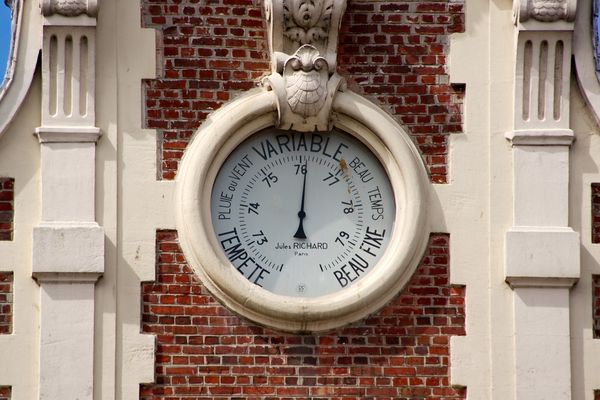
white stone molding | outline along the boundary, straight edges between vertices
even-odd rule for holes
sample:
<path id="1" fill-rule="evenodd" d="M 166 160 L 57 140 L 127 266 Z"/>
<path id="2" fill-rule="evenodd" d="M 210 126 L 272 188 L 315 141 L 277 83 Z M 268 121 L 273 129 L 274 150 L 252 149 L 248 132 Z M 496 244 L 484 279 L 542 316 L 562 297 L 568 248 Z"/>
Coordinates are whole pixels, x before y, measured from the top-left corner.
<path id="1" fill-rule="evenodd" d="M 266 78 L 264 82 L 277 95 L 277 107 L 278 117 L 276 125 L 283 129 L 294 129 L 299 131 L 328 130 L 334 125 L 331 116 L 332 106 L 335 95 L 339 90 L 345 87 L 344 81 L 340 75 L 334 74 L 330 77 L 327 71 L 327 61 L 319 55 L 315 48 L 309 45 L 304 45 L 291 57 L 286 61 L 283 75 L 275 73 Z"/>
<path id="2" fill-rule="evenodd" d="M 38 137 L 40 143 L 48 143 L 52 142 L 57 143 L 63 143 L 67 142 L 74 143 L 93 143 L 97 142 L 101 135 L 100 129 L 96 127 L 69 127 L 71 126 L 57 127 L 48 126 L 44 127 L 36 128 L 36 134 Z"/>
<path id="3" fill-rule="evenodd" d="M 40 362 L 40 399 L 74 398 L 92 400 L 94 383 L 94 321 L 95 283 L 104 271 L 104 230 L 95 222 L 95 183 L 96 143 L 101 133 L 95 124 L 95 19 L 81 14 L 96 15 L 96 2 L 52 0 L 42 2 L 42 11 L 46 17 L 43 21 L 41 126 L 35 130 L 40 142 L 41 221 L 33 231 L 32 274 L 40 286 L 41 293 Z"/>
<path id="4" fill-rule="evenodd" d="M 278 101 L 278 115 L 277 126 L 287 130 L 293 128 L 300 131 L 328 130 L 332 127 L 331 114 L 331 106 L 334 96 L 343 84 L 343 79 L 336 73 L 337 61 L 337 44 L 341 19 L 346 7 L 346 0 L 318 0 L 314 1 L 296 0 L 273 1 L 266 0 L 264 6 L 269 28 L 269 40 L 272 69 L 272 75 L 265 79 L 264 84 L 276 93 Z"/>
<path id="5" fill-rule="evenodd" d="M 265 0 L 264 7 L 269 29 L 269 39 L 272 67 L 273 72 L 281 72 L 284 64 L 288 57 L 293 54 L 303 45 L 308 44 L 313 46 L 327 61 L 330 73 L 334 73 L 337 63 L 337 47 L 339 30 L 342 17 L 346 7 L 346 0 L 318 0 L 314 1 L 298 0 Z"/>
<path id="6" fill-rule="evenodd" d="M 32 271 L 34 277 L 40 286 L 40 345 L 39 398 L 48 400 L 67 398 L 92 399 L 93 388 L 94 336 L 94 298 L 95 284 L 104 271 L 104 230 L 94 222 L 42 222 L 33 230 L 33 248 Z"/>
<path id="7" fill-rule="evenodd" d="M 592 284 L 592 273 L 597 273 L 596 261 L 600 256 L 598 244 L 592 243 L 590 235 L 582 235 L 583 249 L 582 253 L 582 264 L 583 272 L 579 286 L 579 294 L 571 297 L 572 304 L 577 307 L 578 313 L 572 316 L 575 326 L 575 331 L 586 332 L 571 343 L 575 357 L 581 360 L 579 364 L 574 364 L 573 369 L 574 382 L 580 381 L 579 385 L 573 387 L 573 398 L 593 398 L 594 391 L 600 388 L 600 375 L 591 373 L 592 380 L 587 372 L 599 370 L 600 350 L 600 340 L 594 338 L 590 316 L 594 307 L 593 292 L 589 289 Z M 582 111 L 583 115 L 589 115 L 593 120 L 581 118 L 583 128 L 580 132 L 597 132 L 597 128 L 600 124 L 600 87 L 599 76 L 596 70 L 595 51 L 593 40 L 593 25 L 596 20 L 594 14 L 594 6 L 599 6 L 595 0 L 578 0 L 577 12 L 573 42 L 574 64 L 579 91 L 585 103 L 579 101 L 573 109 Z M 579 161 L 584 160 L 587 151 L 591 152 L 594 166 L 597 166 L 598 158 L 598 135 L 594 133 L 589 136 L 590 142 L 588 148 L 582 146 Z M 581 232 L 591 232 L 593 223 L 590 217 L 592 205 L 589 200 L 583 202 L 581 213 Z M 585 199 L 591 199 L 591 184 L 598 182 L 598 174 L 596 169 L 593 173 L 583 175 L 581 196 Z"/>
<path id="8" fill-rule="evenodd" d="M 11 0 L 12 21 L 11 40 L 6 73 L 0 87 L 0 137 L 2 136 L 20 108 L 31 85 L 36 68 L 42 40 L 42 24 L 38 6 L 33 2 L 25 2 L 21 0 Z"/>
<path id="9" fill-rule="evenodd" d="M 597 123 L 600 125 L 600 84 L 598 78 L 594 56 L 594 49 L 592 37 L 593 28 L 592 27 L 593 20 L 592 5 L 593 0 L 579 0 L 575 25 L 575 29 L 573 41 L 573 51 L 576 69 L 576 73 L 580 89 L 582 94 L 592 111 Z"/>
<path id="10" fill-rule="evenodd" d="M 95 126 L 95 58 L 95 27 L 45 26 L 44 30 L 42 68 L 43 79 L 42 84 L 43 95 L 42 102 L 42 127 L 66 127 L 73 126 L 90 128 Z"/>
<path id="11" fill-rule="evenodd" d="M 49 16 L 54 14 L 58 14 L 69 17 L 80 16 L 78 15 L 86 14 L 91 17 L 96 17 L 98 8 L 97 0 L 41 0 L 41 8 L 44 16 Z"/>
<path id="12" fill-rule="evenodd" d="M 514 7 L 515 19 L 520 22 L 524 22 L 530 19 L 530 18 L 541 22 L 553 22 L 563 20 L 571 22 L 575 19 L 577 0 L 514 0 Z"/>
<path id="13" fill-rule="evenodd" d="M 551 146 L 555 145 L 560 146 L 570 146 L 575 139 L 574 132 L 570 129 L 549 129 L 543 130 L 529 129 L 515 130 L 507 133 L 506 138 L 514 145 L 520 145 L 524 146 L 528 145 L 533 146 L 538 145 L 547 146 Z"/>
<path id="14" fill-rule="evenodd" d="M 359 284 L 333 294 L 311 298 L 300 298 L 278 295 L 262 289 L 244 278 L 231 264 L 222 251 L 214 231 L 210 214 L 210 197 L 217 172 L 231 151 L 247 137 L 276 123 L 274 112 L 278 101 L 272 91 L 257 88 L 218 110 L 199 129 L 187 149 L 179 169 L 175 196 L 176 222 L 180 242 L 187 260 L 209 290 L 229 308 L 260 324 L 291 332 L 321 331 L 353 322 L 384 306 L 403 288 L 412 276 L 421 259 L 429 237 L 429 225 L 427 219 L 427 205 L 429 181 L 419 154 L 407 133 L 385 112 L 359 95 L 349 92 L 340 92 L 335 98 L 332 108 L 335 114 L 335 126 L 364 142 L 385 164 L 395 195 L 397 215 L 389 246 L 375 267 Z"/>
<path id="15" fill-rule="evenodd" d="M 506 234 L 505 247 L 505 280 L 514 291 L 515 361 L 516 400 L 571 399 L 571 364 L 569 291 L 580 277 L 580 235 L 569 227 L 569 153 L 574 137 L 569 118 L 570 78 L 572 31 L 576 0 L 523 0 L 514 2 L 518 34 L 515 76 L 514 129 L 505 136 L 512 143 L 513 163 L 513 225 Z"/>
<path id="16" fill-rule="evenodd" d="M 570 312 L 569 301 L 570 287 L 539 287 L 518 287 L 514 289 L 514 308 L 515 318 L 514 327 L 515 333 L 516 399 L 539 400 L 543 399 L 564 400 L 571 399 L 571 359 L 570 346 L 571 342 L 569 316 Z"/>
<path id="17" fill-rule="evenodd" d="M 506 243 L 506 248 L 511 250 L 507 254 L 506 267 L 507 282 L 514 288 L 519 287 L 561 287 L 570 288 L 577 280 L 579 276 L 578 261 L 580 257 L 580 247 L 579 234 L 568 228 L 545 229 L 522 227 L 516 227 L 507 232 Z"/>
<path id="18" fill-rule="evenodd" d="M 571 53 L 571 41 L 572 31 L 548 31 L 540 32 L 527 30 L 519 32 L 519 38 L 517 52 L 517 62 L 515 82 L 515 130 L 544 130 L 569 129 L 569 96 Z"/>

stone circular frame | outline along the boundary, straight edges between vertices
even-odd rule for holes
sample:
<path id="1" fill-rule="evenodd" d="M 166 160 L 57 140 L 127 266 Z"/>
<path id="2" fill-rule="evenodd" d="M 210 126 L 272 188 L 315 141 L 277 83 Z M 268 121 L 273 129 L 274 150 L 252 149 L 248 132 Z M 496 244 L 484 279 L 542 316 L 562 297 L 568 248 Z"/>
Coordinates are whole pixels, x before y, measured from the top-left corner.
<path id="1" fill-rule="evenodd" d="M 339 327 L 360 319 L 384 306 L 404 287 L 413 274 L 421 259 L 429 237 L 429 229 L 426 216 L 429 182 L 425 168 L 418 152 L 405 131 L 385 112 L 360 96 L 351 92 L 338 92 L 333 104 L 335 126 L 362 141 L 379 159 L 389 176 L 395 198 L 396 218 L 388 247 L 379 261 L 361 281 L 338 292 L 313 298 L 300 298 L 277 295 L 251 283 L 242 276 L 228 260 L 220 246 L 212 225 L 210 209 L 210 197 L 217 172 L 233 149 L 251 135 L 261 130 L 275 125 L 277 117 L 277 99 L 273 92 L 261 89 L 249 92 L 215 112 L 199 129 L 187 149 L 178 172 L 175 197 L 176 221 L 181 246 L 189 264 L 212 294 L 231 310 L 259 324 L 284 331 L 297 332 L 314 332 Z"/>

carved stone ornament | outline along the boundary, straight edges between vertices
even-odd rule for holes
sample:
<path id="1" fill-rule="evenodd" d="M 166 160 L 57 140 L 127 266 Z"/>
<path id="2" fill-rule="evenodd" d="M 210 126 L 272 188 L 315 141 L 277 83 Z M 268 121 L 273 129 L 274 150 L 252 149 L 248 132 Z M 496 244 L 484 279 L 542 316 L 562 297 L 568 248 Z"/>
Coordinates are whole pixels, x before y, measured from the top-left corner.
<path id="1" fill-rule="evenodd" d="M 541 22 L 553 22 L 561 20 L 569 22 L 574 21 L 575 17 L 576 6 L 577 0 L 515 0 L 514 7 L 515 19 L 519 22 L 524 22 L 530 19 L 530 18 Z"/>
<path id="2" fill-rule="evenodd" d="M 311 1 L 291 0 L 286 4 L 284 1 L 284 35 L 292 44 L 314 44 L 321 43 L 327 40 L 333 4 L 332 0 L 326 1 Z"/>
<path id="3" fill-rule="evenodd" d="M 331 106 L 334 95 L 343 85 L 343 80 L 336 72 L 338 34 L 342 16 L 346 5 L 344 0 L 265 0 L 265 15 L 269 24 L 269 40 L 272 65 L 272 74 L 265 79 L 265 84 L 274 91 L 278 99 L 279 128 L 294 129 L 302 131 L 327 130 L 331 127 Z"/>
<path id="4" fill-rule="evenodd" d="M 42 12 L 44 16 L 49 16 L 55 14 L 71 17 L 80 16 L 78 15 L 86 14 L 91 17 L 95 17 L 97 15 L 98 3 L 97 5 L 98 0 L 41 0 Z"/>
<path id="5" fill-rule="evenodd" d="M 325 103 L 327 87 L 328 75 L 327 61 L 319 55 L 318 51 L 313 47 L 309 45 L 304 45 L 291 57 L 286 62 L 284 68 L 283 75 L 286 86 L 287 101 L 293 112 L 306 117 L 316 115 Z"/>

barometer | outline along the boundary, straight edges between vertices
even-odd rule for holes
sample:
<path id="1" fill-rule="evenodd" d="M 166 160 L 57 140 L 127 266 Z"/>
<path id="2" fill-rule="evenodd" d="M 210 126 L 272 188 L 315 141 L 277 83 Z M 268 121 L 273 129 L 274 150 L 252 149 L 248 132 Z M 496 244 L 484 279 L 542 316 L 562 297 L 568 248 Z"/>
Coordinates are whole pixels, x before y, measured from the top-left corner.
<path id="1" fill-rule="evenodd" d="M 235 148 L 218 171 L 211 197 L 211 214 L 213 227 L 221 250 L 239 273 L 251 283 L 275 294 L 310 298 L 333 293 L 357 284 L 371 271 L 387 247 L 393 228 L 395 216 L 394 195 L 385 169 L 366 145 L 350 135 L 335 129 L 329 132 L 305 133 L 278 130 L 273 128 L 252 136 Z"/>
<path id="2" fill-rule="evenodd" d="M 185 258 L 202 283 L 218 301 L 237 314 L 259 324 L 280 330 L 296 332 L 320 331 L 348 324 L 372 313 L 392 300 L 410 280 L 422 257 L 429 235 L 426 213 L 428 178 L 419 154 L 407 133 L 385 112 L 362 97 L 350 92 L 338 92 L 334 98 L 331 128 L 323 131 L 304 129 L 278 129 L 277 102 L 272 92 L 258 89 L 238 98 L 211 115 L 188 145 L 178 171 L 174 201 L 177 232 Z"/>

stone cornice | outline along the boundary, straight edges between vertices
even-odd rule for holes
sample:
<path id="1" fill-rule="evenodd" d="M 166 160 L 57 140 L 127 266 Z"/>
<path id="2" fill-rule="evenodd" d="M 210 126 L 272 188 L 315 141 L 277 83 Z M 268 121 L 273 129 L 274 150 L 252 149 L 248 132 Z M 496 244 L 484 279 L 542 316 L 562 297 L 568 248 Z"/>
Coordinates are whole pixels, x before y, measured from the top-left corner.
<path id="1" fill-rule="evenodd" d="M 513 146 L 521 145 L 522 146 L 569 146 L 574 142 L 575 138 L 574 132 L 570 129 L 528 129 L 526 130 L 516 130 L 506 133 L 505 137 L 510 141 Z"/>
<path id="2" fill-rule="evenodd" d="M 49 127 L 40 127 L 36 129 L 35 133 L 38 137 L 40 143 L 51 143 L 49 142 L 58 143 L 84 143 L 97 142 L 102 133 L 100 129 L 96 127 Z"/>

